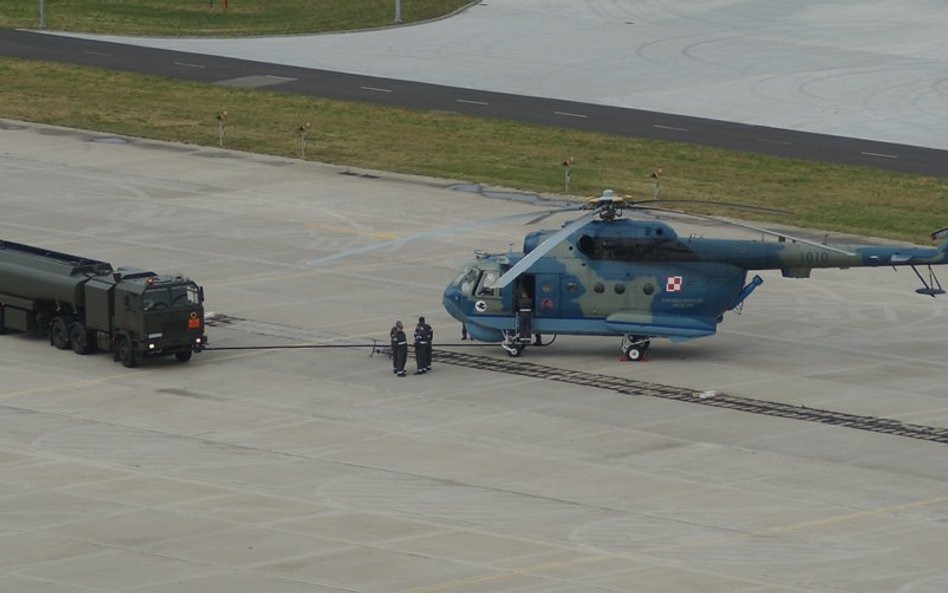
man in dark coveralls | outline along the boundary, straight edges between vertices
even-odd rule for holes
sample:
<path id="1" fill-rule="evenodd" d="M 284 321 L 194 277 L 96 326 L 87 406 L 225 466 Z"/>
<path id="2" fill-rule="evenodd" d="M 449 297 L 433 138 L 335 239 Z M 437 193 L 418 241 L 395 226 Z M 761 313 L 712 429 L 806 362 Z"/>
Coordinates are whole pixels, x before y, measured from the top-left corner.
<path id="1" fill-rule="evenodd" d="M 390 332 L 393 361 L 393 371 L 398 377 L 406 377 L 405 367 L 408 349 L 407 340 L 402 322 L 398 320 Z"/>
<path id="2" fill-rule="evenodd" d="M 533 309 L 533 300 L 526 291 L 522 291 L 520 297 L 517 302 L 517 330 L 519 338 L 529 340 L 531 332 Z"/>
<path id="3" fill-rule="evenodd" d="M 427 324 L 423 316 L 418 318 L 418 323 L 415 329 L 414 338 L 417 368 L 416 375 L 424 374 L 431 370 L 433 330 L 431 326 Z"/>

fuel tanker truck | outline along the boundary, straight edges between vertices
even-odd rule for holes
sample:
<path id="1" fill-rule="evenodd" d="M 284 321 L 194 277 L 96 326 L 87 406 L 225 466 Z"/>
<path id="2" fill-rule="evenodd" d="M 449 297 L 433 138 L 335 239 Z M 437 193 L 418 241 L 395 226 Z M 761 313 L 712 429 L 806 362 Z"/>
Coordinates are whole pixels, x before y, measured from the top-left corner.
<path id="1" fill-rule="evenodd" d="M 79 355 L 99 350 L 111 352 L 114 360 L 129 368 L 138 366 L 144 358 L 172 355 L 180 362 L 189 361 L 193 353 L 202 351 L 206 344 L 203 315 L 203 289 L 190 279 L 180 276 L 168 276 L 133 268 L 114 268 L 108 263 L 12 242 L 0 240 L 0 331 L 13 330 L 35 334 L 48 334 L 51 345 L 64 350 L 70 348 Z"/>

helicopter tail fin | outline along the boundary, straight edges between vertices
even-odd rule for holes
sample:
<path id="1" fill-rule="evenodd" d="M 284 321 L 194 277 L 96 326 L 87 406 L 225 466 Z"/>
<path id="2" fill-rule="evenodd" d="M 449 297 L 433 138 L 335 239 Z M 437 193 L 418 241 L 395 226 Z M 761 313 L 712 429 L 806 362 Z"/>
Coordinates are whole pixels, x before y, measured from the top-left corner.
<path id="1" fill-rule="evenodd" d="M 948 263 L 948 227 L 935 231 L 930 235 L 933 241 L 941 240 L 943 242 L 939 245 L 938 249 L 942 256 L 941 259 L 941 263 Z"/>
<path id="2" fill-rule="evenodd" d="M 934 232 L 931 235 L 932 240 L 941 240 L 942 242 L 938 248 L 942 256 L 940 261 L 943 263 L 948 263 L 948 226 L 942 229 Z"/>

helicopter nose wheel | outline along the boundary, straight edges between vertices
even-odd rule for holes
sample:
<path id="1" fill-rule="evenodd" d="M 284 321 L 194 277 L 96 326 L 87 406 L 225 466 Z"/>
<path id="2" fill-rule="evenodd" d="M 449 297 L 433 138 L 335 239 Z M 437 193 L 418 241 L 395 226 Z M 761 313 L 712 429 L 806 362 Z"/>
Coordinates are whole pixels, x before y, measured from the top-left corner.
<path id="1" fill-rule="evenodd" d="M 621 348 L 622 355 L 624 360 L 633 361 L 639 361 L 643 359 L 645 351 L 650 347 L 650 339 L 646 336 L 624 336 Z"/>
<path id="2" fill-rule="evenodd" d="M 501 345 L 510 357 L 519 357 L 525 348 L 525 344 L 517 338 L 516 334 L 506 333 L 505 331 L 505 340 Z"/>

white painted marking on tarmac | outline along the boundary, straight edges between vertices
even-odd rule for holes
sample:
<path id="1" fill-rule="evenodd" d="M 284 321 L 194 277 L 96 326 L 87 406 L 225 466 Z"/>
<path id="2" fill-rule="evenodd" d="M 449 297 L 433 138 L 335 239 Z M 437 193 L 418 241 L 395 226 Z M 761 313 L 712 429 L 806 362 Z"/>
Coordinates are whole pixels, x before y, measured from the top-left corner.
<path id="1" fill-rule="evenodd" d="M 92 51 L 88 50 L 84 50 L 83 53 L 100 56 L 110 56 L 111 54 L 103 52 Z"/>
<path id="2" fill-rule="evenodd" d="M 587 115 L 567 112 L 555 111 L 554 114 L 566 117 L 571 117 L 584 119 L 588 117 Z"/>
<path id="3" fill-rule="evenodd" d="M 240 88 L 258 88 L 295 81 L 298 79 L 287 77 L 283 77 L 272 75 L 252 75 L 234 79 L 219 81 L 215 84 L 230 86 Z"/>
<path id="4" fill-rule="evenodd" d="M 792 142 L 779 140 L 770 139 L 764 138 L 762 138 L 758 140 L 761 142 L 775 144 L 790 146 L 792 145 Z"/>
<path id="5" fill-rule="evenodd" d="M 456 99 L 456 102 L 461 103 L 471 104 L 478 105 L 489 105 L 489 103 L 484 101 L 471 100 L 463 99 Z"/>
<path id="6" fill-rule="evenodd" d="M 678 127 L 656 124 L 652 126 L 655 128 L 668 130 L 675 131 L 681 131 L 685 132 L 690 131 L 686 128 Z"/>
<path id="7" fill-rule="evenodd" d="M 361 89 L 374 92 L 390 93 L 394 92 L 391 89 L 379 88 L 378 87 L 360 86 Z"/>
<path id="8" fill-rule="evenodd" d="M 861 152 L 860 154 L 866 156 L 885 158 L 894 159 L 900 158 L 896 155 L 880 153 L 865 152 Z"/>
<path id="9" fill-rule="evenodd" d="M 174 62 L 174 65 L 179 66 L 191 68 L 195 68 L 202 69 L 206 68 L 206 66 L 201 64 L 188 63 L 180 62 Z"/>

